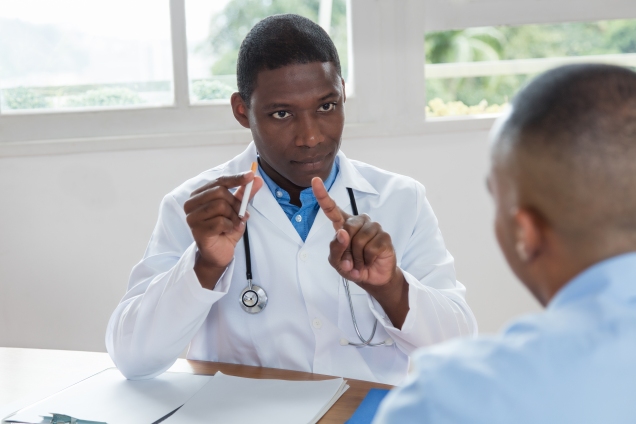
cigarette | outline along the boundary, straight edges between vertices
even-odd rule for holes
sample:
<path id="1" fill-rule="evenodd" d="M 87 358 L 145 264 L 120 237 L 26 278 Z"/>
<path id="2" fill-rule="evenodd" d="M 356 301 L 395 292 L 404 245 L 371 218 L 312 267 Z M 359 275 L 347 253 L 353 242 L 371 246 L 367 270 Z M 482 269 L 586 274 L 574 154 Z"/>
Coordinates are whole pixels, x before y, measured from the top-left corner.
<path id="1" fill-rule="evenodd" d="M 238 216 L 242 219 L 245 215 L 253 184 L 253 179 L 246 186 L 243 196 Z M 253 162 L 251 167 L 251 171 L 255 174 L 257 169 L 257 162 Z"/>

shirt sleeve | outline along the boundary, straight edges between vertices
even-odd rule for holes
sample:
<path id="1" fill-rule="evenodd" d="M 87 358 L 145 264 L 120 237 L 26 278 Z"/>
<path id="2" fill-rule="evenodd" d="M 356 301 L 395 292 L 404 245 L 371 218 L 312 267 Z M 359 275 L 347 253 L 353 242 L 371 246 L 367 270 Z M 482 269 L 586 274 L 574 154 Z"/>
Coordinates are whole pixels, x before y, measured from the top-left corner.
<path id="1" fill-rule="evenodd" d="M 402 270 L 409 287 L 408 299 L 409 303 L 409 311 L 401 329 L 394 327 L 383 309 L 373 297 L 369 295 L 369 305 L 373 313 L 402 351 L 410 355 L 415 349 L 460 336 L 474 336 L 478 333 L 476 320 L 465 300 L 465 287 L 456 280 L 453 257 L 446 249 L 435 215 L 425 195 L 425 188 L 415 181 L 417 214 L 414 229 L 398 265 Z"/>
<path id="2" fill-rule="evenodd" d="M 433 350 L 423 350 L 414 356 L 411 365 L 412 369 L 403 385 L 391 391 L 382 402 L 373 420 L 373 424 L 417 422 L 430 423 L 481 423 L 498 421 L 491 415 L 487 421 L 482 421 L 482 411 L 488 403 L 481 395 L 490 389 L 489 379 L 480 378 L 479 374 L 458 364 L 454 352 L 460 346 L 470 351 L 470 345 L 452 343 L 439 345 L 441 353 Z M 485 401 L 480 408 L 477 404 Z M 480 401 L 474 401 L 478 396 Z M 471 408 L 477 405 L 477 409 Z"/>
<path id="3" fill-rule="evenodd" d="M 193 269 L 197 252 L 197 248 L 185 219 L 185 213 L 172 195 L 167 195 L 161 203 L 159 217 L 143 259 L 132 269 L 127 292 L 111 316 L 106 333 L 106 347 L 113 361 L 124 375 L 130 379 L 153 378 L 169 368 L 188 345 L 206 318 L 212 305 L 227 294 L 233 271 L 234 261 L 232 261 L 213 290 L 202 288 Z"/>

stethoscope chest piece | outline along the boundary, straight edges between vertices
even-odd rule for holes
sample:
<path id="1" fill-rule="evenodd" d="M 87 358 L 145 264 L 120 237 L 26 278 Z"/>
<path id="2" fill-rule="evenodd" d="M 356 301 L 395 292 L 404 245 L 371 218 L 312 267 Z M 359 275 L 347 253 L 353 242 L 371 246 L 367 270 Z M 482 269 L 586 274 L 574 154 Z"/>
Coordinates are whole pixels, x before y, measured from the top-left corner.
<path id="1" fill-rule="evenodd" d="M 241 306 L 243 310 L 249 313 L 254 314 L 261 312 L 266 306 L 268 301 L 267 295 L 265 291 L 259 286 L 251 283 L 250 279 L 246 288 L 242 290 L 239 301 Z"/>

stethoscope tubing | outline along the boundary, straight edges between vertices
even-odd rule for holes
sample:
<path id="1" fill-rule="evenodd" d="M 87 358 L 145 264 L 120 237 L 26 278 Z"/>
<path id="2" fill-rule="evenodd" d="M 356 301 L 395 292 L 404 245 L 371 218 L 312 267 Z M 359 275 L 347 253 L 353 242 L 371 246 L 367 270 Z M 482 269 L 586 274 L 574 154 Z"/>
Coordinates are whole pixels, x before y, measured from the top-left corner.
<path id="1" fill-rule="evenodd" d="M 249 291 L 256 294 L 259 290 L 265 298 L 263 305 L 259 301 L 254 307 L 249 307 L 241 300 L 243 308 L 247 313 L 258 313 L 267 305 L 267 297 L 265 291 L 261 288 L 257 286 L 253 286 L 252 280 L 251 257 L 251 253 L 249 237 L 247 222 L 243 238 L 245 251 L 246 277 L 248 282 L 248 286 L 243 292 Z M 378 321 L 376 318 L 370 337 L 365 340 L 359 329 L 357 322 L 350 292 L 349 283 L 348 279 L 342 278 L 343 284 L 348 301 L 348 303 L 355 332 L 361 343 L 353 343 L 347 340 L 346 344 L 360 348 L 367 347 L 388 346 L 387 342 L 383 341 L 378 343 L 371 343 L 377 329 Z M 348 194 L 350 199 L 353 215 L 358 215 L 357 205 L 352 188 L 347 187 Z M 252 289 L 256 287 L 256 292 Z M 253 309 L 259 307 L 259 310 Z"/>

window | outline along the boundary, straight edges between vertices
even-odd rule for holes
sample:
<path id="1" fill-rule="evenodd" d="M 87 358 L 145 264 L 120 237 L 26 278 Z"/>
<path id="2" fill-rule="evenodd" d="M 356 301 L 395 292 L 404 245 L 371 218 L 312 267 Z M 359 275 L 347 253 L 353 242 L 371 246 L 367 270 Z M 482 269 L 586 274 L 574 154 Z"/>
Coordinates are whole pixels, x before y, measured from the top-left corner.
<path id="1" fill-rule="evenodd" d="M 544 71 L 563 64 L 587 62 L 612 63 L 636 68 L 636 20 L 613 20 L 605 21 L 540 25 L 506 26 L 493 26 L 427 33 L 425 37 L 426 64 L 425 69 L 426 83 L 427 117 L 497 113 L 510 100 L 511 96 L 531 78 Z"/>
<path id="2" fill-rule="evenodd" d="M 112 0 L 105 2 L 74 0 L 21 0 L 3 2 L 0 8 L 0 110 L 3 114 L 20 111 L 54 110 L 164 105 L 173 103 L 171 42 L 168 0 Z"/>
<path id="3" fill-rule="evenodd" d="M 190 87 L 190 97 L 193 102 L 204 102 L 220 99 L 228 99 L 233 92 L 237 91 L 236 82 L 236 63 L 240 44 L 251 27 L 262 19 L 273 14 L 294 13 L 308 18 L 318 23 L 330 34 L 339 52 L 343 75 L 346 80 L 347 70 L 347 25 L 345 0 L 219 0 L 212 2 L 208 0 L 186 0 L 186 22 L 188 46 L 188 68 Z"/>
<path id="4" fill-rule="evenodd" d="M 609 21 L 613 19 L 636 19 L 636 2 L 629 0 L 593 0 L 587 0 L 582 8 L 579 0 L 566 0 L 529 2 L 522 0 L 412 0 L 390 1 L 348 0 L 131 0 L 91 1 L 73 0 L 18 0 L 1 2 L 0 13 L 0 156 L 237 143 L 248 141 L 251 135 L 234 121 L 226 99 L 236 90 L 235 61 L 240 43 L 253 24 L 266 15 L 291 12 L 301 14 L 327 28 L 338 49 L 347 85 L 345 137 L 373 137 L 379 134 L 418 134 L 490 128 L 492 116 L 478 115 L 480 119 L 442 119 L 438 116 L 496 112 L 528 78 L 552 66 L 570 61 L 596 59 L 635 67 L 634 21 Z M 612 31 L 615 44 L 597 44 Z M 446 47 L 432 52 L 435 42 L 449 40 Z M 592 23 L 552 25 L 526 25 L 576 21 Z M 576 46 L 576 37 L 586 42 Z"/>

